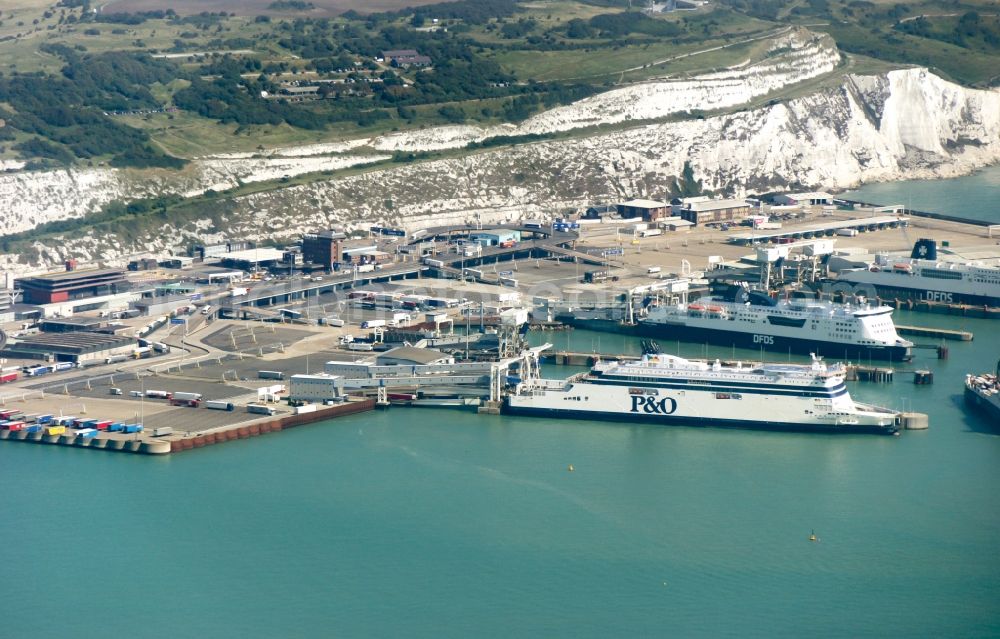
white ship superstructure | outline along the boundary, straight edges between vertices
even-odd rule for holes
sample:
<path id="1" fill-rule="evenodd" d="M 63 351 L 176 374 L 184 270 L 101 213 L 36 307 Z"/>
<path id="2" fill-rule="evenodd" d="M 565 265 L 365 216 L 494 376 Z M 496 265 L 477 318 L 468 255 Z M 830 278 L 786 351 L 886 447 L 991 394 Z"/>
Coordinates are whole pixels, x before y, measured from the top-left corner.
<path id="1" fill-rule="evenodd" d="M 1000 306 L 1000 262 L 959 262 L 938 260 L 936 245 L 932 240 L 922 239 L 916 243 L 909 258 L 894 258 L 886 254 L 876 254 L 874 262 L 866 268 L 840 270 L 837 279 L 856 286 L 873 288 L 875 293 L 884 298 L 896 298 L 971 305 Z"/>
<path id="2" fill-rule="evenodd" d="M 544 416 L 616 420 L 767 429 L 858 433 L 871 432 L 891 434 L 897 432 L 897 411 L 854 402 L 844 383 L 844 369 L 841 365 L 830 367 L 815 357 L 811 365 L 775 364 L 744 364 L 724 365 L 717 360 L 713 363 L 691 361 L 671 355 L 645 355 L 640 362 L 600 363 L 589 373 L 562 380 L 525 379 L 507 399 L 507 409 L 514 413 Z"/>
<path id="3" fill-rule="evenodd" d="M 902 361 L 910 358 L 912 342 L 899 337 L 892 319 L 893 308 L 886 306 L 838 304 L 829 301 L 801 299 L 775 301 L 761 293 L 753 291 L 735 300 L 713 297 L 689 303 L 654 307 L 640 323 L 644 333 L 653 336 L 778 352 L 816 353 L 821 355 L 852 360 L 883 359 Z"/>

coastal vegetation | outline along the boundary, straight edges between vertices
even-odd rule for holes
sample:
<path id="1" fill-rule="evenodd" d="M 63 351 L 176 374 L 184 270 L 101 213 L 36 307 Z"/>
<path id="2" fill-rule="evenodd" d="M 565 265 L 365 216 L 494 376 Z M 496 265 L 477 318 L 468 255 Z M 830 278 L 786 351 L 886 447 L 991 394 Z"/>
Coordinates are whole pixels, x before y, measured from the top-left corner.
<path id="1" fill-rule="evenodd" d="M 29 169 L 83 163 L 117 166 L 179 168 L 192 153 L 246 146 L 253 138 L 276 144 L 295 139 L 334 139 L 438 124 L 519 122 L 545 109 L 566 104 L 624 82 L 724 67 L 764 54 L 757 40 L 785 24 L 807 23 L 832 35 L 842 49 L 864 59 L 880 59 L 892 64 L 923 63 L 950 78 L 969 85 L 996 83 L 1000 24 L 985 2 L 951 2 L 945 12 L 928 3 L 874 3 L 861 0 L 727 0 L 696 10 L 656 13 L 635 10 L 627 0 L 458 0 L 370 14 L 350 11 L 337 18 L 309 18 L 314 2 L 273 2 L 268 8 L 278 15 L 238 16 L 223 11 L 182 14 L 171 8 L 105 12 L 87 0 L 61 0 L 36 10 L 0 10 L 0 157 L 26 159 Z M 382 51 L 410 49 L 429 61 L 412 66 L 382 59 Z M 215 148 L 183 141 L 217 140 Z M 299 12 L 301 17 L 285 17 L 281 11 Z"/>
<path id="2" fill-rule="evenodd" d="M 238 152 L 263 158 L 275 147 L 419 132 L 439 125 L 519 123 L 546 110 L 646 79 L 686 77 L 766 61 L 788 52 L 773 45 L 773 37 L 798 24 L 831 34 L 844 55 L 837 69 L 780 90 L 752 98 L 732 110 L 756 108 L 840 83 L 842 72 L 879 71 L 919 64 L 953 81 L 976 87 L 999 83 L 1000 19 L 987 1 L 876 3 L 859 0 L 722 0 L 697 9 L 660 13 L 637 10 L 629 0 L 461 0 L 375 13 L 348 12 L 338 17 L 323 17 L 323 2 L 273 2 L 261 15 L 239 16 L 219 10 L 188 14 L 167 7 L 108 12 L 86 0 L 32 1 L 37 9 L 0 9 L 0 160 L 22 160 L 24 170 L 100 166 L 152 169 L 190 176 L 200 171 L 199 156 Z M 575 137 L 686 118 L 705 118 L 705 111 L 691 109 L 645 122 L 643 116 L 560 132 L 495 127 L 486 136 L 440 151 L 390 150 L 378 157 L 372 148 L 360 149 L 361 163 L 351 168 L 272 177 L 187 197 L 167 195 L 93 205 L 88 216 L 54 221 L 3 239 L 3 253 L 32 251 L 32 241 L 93 231 L 128 239 L 180 220 L 225 216 L 235 197 L 325 181 L 359 172 Z M 661 187 L 674 194 L 694 194 L 706 190 L 689 162 Z M 396 61 L 386 51 L 413 50 L 422 59 Z"/>

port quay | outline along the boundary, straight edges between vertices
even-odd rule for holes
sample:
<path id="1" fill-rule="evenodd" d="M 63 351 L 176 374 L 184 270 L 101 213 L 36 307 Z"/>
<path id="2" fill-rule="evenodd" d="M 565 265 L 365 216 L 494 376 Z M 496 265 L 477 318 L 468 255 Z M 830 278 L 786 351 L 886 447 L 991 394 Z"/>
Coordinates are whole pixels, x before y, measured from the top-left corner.
<path id="1" fill-rule="evenodd" d="M 336 424 L 337 418 L 372 410 L 416 410 L 425 405 L 501 416 L 514 406 L 541 407 L 525 398 L 551 397 L 580 401 L 570 383 L 607 384 L 602 379 L 654 369 L 666 379 L 684 369 L 701 379 L 765 379 L 783 385 L 812 371 L 824 391 L 803 420 L 755 424 L 767 429 L 812 429 L 811 418 L 850 432 L 860 418 L 836 384 L 883 383 L 902 376 L 918 384 L 953 383 L 934 374 L 933 360 L 947 359 L 950 345 L 974 340 L 974 332 L 918 320 L 935 315 L 1000 319 L 1000 299 L 994 296 L 1000 259 L 991 226 L 958 218 L 844 200 L 822 193 L 790 194 L 767 201 L 694 198 L 669 202 L 641 199 L 592 207 L 569 217 L 418 229 L 373 227 L 365 234 L 316 229 L 282 250 L 237 240 L 195 248 L 189 256 L 137 257 L 122 265 L 66 263 L 64 270 L 17 277 L 5 300 L 0 395 L 0 440 L 163 456 L 311 424 Z M 634 335 L 650 341 L 647 354 L 553 347 L 547 338 L 576 327 L 612 336 Z M 662 379 L 648 388 L 627 388 L 622 411 L 682 422 L 684 407 Z M 732 381 L 733 387 L 700 400 L 702 425 L 729 424 L 706 408 L 714 402 L 750 401 L 760 382 Z M 850 280 L 858 272 L 915 282 L 918 270 L 953 287 L 909 293 L 904 285 Z M 594 368 L 593 373 L 566 381 L 541 378 L 540 364 Z M 886 431 L 927 428 L 927 417 L 899 407 Z M 589 407 L 559 403 L 551 416 L 588 416 Z M 690 348 L 729 348 L 727 357 L 690 357 Z M 826 355 L 827 367 L 809 369 L 809 353 Z M 907 323 L 886 321 L 894 308 L 908 311 Z M 937 254 L 932 265 L 916 259 L 925 245 Z M 761 324 L 745 331 L 731 330 L 759 316 Z M 973 268 L 969 290 L 956 284 Z M 805 325 L 814 331 L 808 340 L 795 336 Z M 666 356 L 685 349 L 691 362 Z"/>

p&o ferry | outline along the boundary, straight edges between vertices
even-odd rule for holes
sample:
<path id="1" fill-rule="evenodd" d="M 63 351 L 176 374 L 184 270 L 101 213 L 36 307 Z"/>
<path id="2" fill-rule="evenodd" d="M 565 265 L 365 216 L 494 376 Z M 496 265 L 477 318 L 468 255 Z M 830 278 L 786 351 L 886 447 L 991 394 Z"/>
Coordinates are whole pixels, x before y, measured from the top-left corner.
<path id="1" fill-rule="evenodd" d="M 777 364 L 731 364 L 699 362 L 664 354 L 646 354 L 640 361 L 621 363 L 598 363 L 591 371 L 565 380 L 524 379 L 506 399 L 506 411 L 516 414 L 623 421 L 817 432 L 894 434 L 898 432 L 898 413 L 889 409 L 858 403 L 851 398 L 845 385 L 843 365 L 829 366 L 815 356 L 811 365 Z"/>
<path id="2" fill-rule="evenodd" d="M 639 325 L 641 333 L 648 336 L 764 350 L 768 352 L 809 354 L 860 361 L 872 359 L 898 361 L 910 360 L 913 343 L 900 337 L 892 320 L 893 307 L 885 306 L 839 304 L 827 301 L 809 299 L 773 300 L 763 292 L 736 288 L 729 296 L 702 298 L 695 302 L 653 307 Z"/>

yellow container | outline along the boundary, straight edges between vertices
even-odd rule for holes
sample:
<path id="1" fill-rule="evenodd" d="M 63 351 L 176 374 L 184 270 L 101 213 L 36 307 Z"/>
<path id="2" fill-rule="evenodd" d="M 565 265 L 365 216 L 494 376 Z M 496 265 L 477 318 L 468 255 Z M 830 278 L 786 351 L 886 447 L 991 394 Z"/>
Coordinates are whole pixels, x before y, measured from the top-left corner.
<path id="1" fill-rule="evenodd" d="M 45 434 L 51 436 L 60 435 L 65 434 L 66 430 L 65 426 L 58 425 L 60 426 L 50 426 L 45 429 Z"/>

